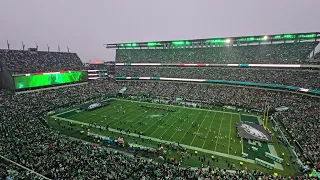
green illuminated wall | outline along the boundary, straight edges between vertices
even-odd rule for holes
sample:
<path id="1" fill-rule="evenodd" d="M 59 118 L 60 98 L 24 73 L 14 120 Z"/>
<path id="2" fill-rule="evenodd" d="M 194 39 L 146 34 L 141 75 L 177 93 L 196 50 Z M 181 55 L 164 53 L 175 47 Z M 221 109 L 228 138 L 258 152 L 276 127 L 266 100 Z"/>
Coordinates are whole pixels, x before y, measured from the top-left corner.
<path id="1" fill-rule="evenodd" d="M 65 72 L 67 73 L 51 74 L 42 74 L 26 76 L 14 76 L 15 89 L 19 89 L 32 88 L 45 86 L 58 85 L 69 83 L 87 81 L 87 72 Z"/>
<path id="2" fill-rule="evenodd" d="M 305 33 L 283 34 L 267 35 L 255 36 L 248 36 L 234 37 L 214 38 L 195 40 L 179 40 L 169 41 L 147 42 L 135 42 L 116 44 L 112 44 L 117 46 L 115 46 L 110 47 L 113 48 L 117 47 L 120 48 L 129 48 L 150 47 L 161 47 L 171 45 L 174 47 L 181 47 L 186 46 L 199 45 L 199 43 L 204 44 L 222 45 L 224 44 L 240 42 L 241 43 L 247 43 L 275 41 L 297 40 L 309 40 L 317 38 L 319 33 L 315 32 L 316 33 Z"/>

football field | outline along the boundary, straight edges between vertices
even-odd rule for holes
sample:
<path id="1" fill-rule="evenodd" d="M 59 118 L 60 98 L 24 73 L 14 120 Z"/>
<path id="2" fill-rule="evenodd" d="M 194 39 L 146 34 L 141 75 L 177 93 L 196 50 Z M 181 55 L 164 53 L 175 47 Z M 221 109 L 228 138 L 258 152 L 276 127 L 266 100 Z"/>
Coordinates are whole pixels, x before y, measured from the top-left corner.
<path id="1" fill-rule="evenodd" d="M 173 143 L 182 147 L 187 148 L 192 152 L 196 151 L 210 155 L 214 155 L 228 159 L 232 159 L 234 163 L 245 162 L 249 163 L 251 167 L 259 168 L 259 165 L 255 164 L 255 157 L 275 165 L 275 168 L 282 171 L 283 167 L 265 156 L 265 151 L 278 157 L 279 153 L 279 145 L 274 146 L 265 142 L 260 142 L 252 140 L 247 140 L 237 137 L 237 132 L 236 123 L 240 121 L 253 122 L 251 123 L 261 124 L 257 116 L 249 114 L 245 114 L 223 109 L 213 110 L 173 105 L 160 104 L 112 98 L 107 100 L 108 105 L 92 110 L 79 111 L 79 108 L 64 111 L 59 114 L 55 114 L 52 118 L 74 123 L 81 126 L 83 131 L 87 134 L 87 128 L 92 129 L 92 135 L 103 137 L 125 137 L 125 142 L 136 144 L 137 140 L 144 145 L 152 147 L 159 143 L 164 144 Z M 248 158 L 243 158 L 242 153 L 248 154 Z M 252 150 L 253 146 L 257 148 L 257 152 Z M 143 142 L 143 138 L 150 141 Z M 139 141 L 141 134 L 142 142 Z M 101 126 L 102 131 L 98 131 Z"/>
<path id="2" fill-rule="evenodd" d="M 257 116 L 249 114 L 245 114 L 223 109 L 217 110 L 212 110 L 174 105 L 170 105 L 111 98 L 107 100 L 107 105 L 93 110 L 86 110 L 82 111 L 78 108 L 64 111 L 51 117 L 53 118 L 74 123 L 85 127 L 81 128 L 86 132 L 93 127 L 102 130 L 98 131 L 93 129 L 93 134 L 90 130 L 91 135 L 103 137 L 125 137 L 125 135 L 133 138 L 125 138 L 125 142 L 136 144 L 139 137 L 150 141 L 142 144 L 152 147 L 156 144 L 166 144 L 173 143 L 182 147 L 210 155 L 215 155 L 229 159 L 233 159 L 233 162 L 246 162 L 251 164 L 255 164 L 255 157 L 269 163 L 274 164 L 276 169 L 283 170 L 283 167 L 265 156 L 265 151 L 278 157 L 279 149 L 276 150 L 273 145 L 266 142 L 242 139 L 237 136 L 237 132 L 236 123 L 240 121 L 251 122 L 257 124 L 262 124 Z M 247 154 L 247 158 L 242 158 L 242 153 Z M 252 150 L 255 146 L 256 151 Z M 276 148 L 280 147 L 277 144 Z"/>
<path id="3" fill-rule="evenodd" d="M 109 128 L 126 130 L 130 130 L 131 133 L 141 133 L 145 136 L 151 137 L 172 142 L 191 146 L 232 155 L 240 156 L 242 151 L 242 146 L 241 139 L 236 136 L 236 122 L 240 120 L 240 114 L 224 111 L 217 111 L 204 109 L 183 107 L 132 101 L 117 99 L 113 99 L 109 105 L 95 110 L 69 114 L 66 118 L 76 121 L 93 124 L 104 127 L 109 126 Z"/>

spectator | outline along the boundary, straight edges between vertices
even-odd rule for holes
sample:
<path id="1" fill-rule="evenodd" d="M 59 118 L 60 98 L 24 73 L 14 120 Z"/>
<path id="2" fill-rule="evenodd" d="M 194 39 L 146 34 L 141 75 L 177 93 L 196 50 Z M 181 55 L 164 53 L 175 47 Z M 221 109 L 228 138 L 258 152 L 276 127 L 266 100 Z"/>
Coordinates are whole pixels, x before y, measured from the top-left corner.
<path id="1" fill-rule="evenodd" d="M 271 84 L 276 84 L 299 87 L 309 89 L 320 89 L 320 71 L 318 70 L 285 69 L 273 69 L 251 68 L 228 68 L 198 67 L 148 67 L 126 66 L 117 66 L 116 76 L 143 77 L 159 77 L 178 78 L 201 79 L 223 80 L 238 81 L 243 81 L 260 83 Z"/>
<path id="2" fill-rule="evenodd" d="M 298 43 L 267 44 L 242 46 L 224 47 L 193 48 L 190 51 L 190 48 L 162 49 L 118 49 L 116 53 L 116 62 L 129 62 L 152 63 L 212 63 L 219 64 L 238 63 L 269 64 L 301 64 L 307 59 L 311 52 L 318 43 L 319 42 L 300 42 Z"/>
<path id="3" fill-rule="evenodd" d="M 80 59 L 76 53 L 56 52 L 52 52 L 40 51 L 34 52 L 19 50 L 6 50 L 0 49 L 0 63 L 4 64 L 6 67 L 14 73 L 26 73 L 41 72 L 71 70 L 80 70 L 85 69 Z"/>
<path id="4" fill-rule="evenodd" d="M 283 121 L 286 126 L 292 131 L 306 151 L 318 161 L 319 137 L 318 129 L 314 127 L 319 120 L 320 105 L 318 99 L 302 95 L 283 92 L 276 92 L 264 90 L 238 87 L 227 87 L 223 86 L 180 83 L 158 82 L 138 82 L 124 81 L 120 82 L 104 81 L 93 81 L 86 85 L 77 86 L 20 94 L 13 96 L 2 94 L 1 98 L 3 105 L 0 109 L 0 154 L 41 174 L 54 179 L 128 179 L 176 179 L 195 178 L 246 179 L 250 175 L 258 179 L 273 178 L 273 175 L 267 175 L 257 171 L 237 171 L 233 173 L 226 172 L 215 168 L 213 175 L 206 170 L 183 168 L 166 164 L 160 164 L 133 157 L 107 149 L 99 150 L 95 147 L 80 141 L 72 140 L 48 128 L 41 123 L 38 115 L 59 107 L 67 107 L 79 104 L 84 101 L 110 94 L 115 94 L 123 87 L 128 87 L 125 93 L 136 94 L 146 94 L 150 96 L 165 96 L 171 98 L 180 97 L 184 99 L 194 99 L 217 102 L 224 104 L 254 108 L 263 109 L 266 99 L 272 107 L 288 106 L 291 110 L 278 113 L 276 117 Z M 284 179 L 279 175 L 276 179 Z M 307 144 L 304 139 L 310 139 Z M 4 167 L 1 171 L 7 171 Z"/>

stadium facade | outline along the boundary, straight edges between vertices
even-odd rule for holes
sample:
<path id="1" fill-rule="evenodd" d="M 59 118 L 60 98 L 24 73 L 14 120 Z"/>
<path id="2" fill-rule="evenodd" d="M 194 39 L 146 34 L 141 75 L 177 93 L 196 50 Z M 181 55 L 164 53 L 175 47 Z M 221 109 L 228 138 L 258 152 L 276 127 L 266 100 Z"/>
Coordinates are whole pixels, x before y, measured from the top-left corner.
<path id="1" fill-rule="evenodd" d="M 97 176 L 104 178 L 115 175 L 107 171 L 100 171 L 106 163 L 102 157 L 116 163 L 107 167 L 116 173 L 117 169 L 113 168 L 124 164 L 113 158 L 115 154 L 103 148 L 104 145 L 114 145 L 118 148 L 128 147 L 131 153 L 142 147 L 160 162 L 171 162 L 172 156 L 164 154 L 163 150 L 186 151 L 177 161 L 187 161 L 199 166 L 207 162 L 209 167 L 217 165 L 227 169 L 258 169 L 270 173 L 297 174 L 298 168 L 312 175 L 317 174 L 311 168 L 316 168 L 320 158 L 318 152 L 319 134 L 314 126 L 319 119 L 319 98 L 320 56 L 316 49 L 319 44 L 319 32 L 283 34 L 167 41 L 138 42 L 106 44 L 105 48 L 116 48 L 116 60 L 112 62 L 93 60 L 90 64 L 84 65 L 76 53 L 40 51 L 36 49 L 20 50 L 0 49 L 0 85 L 3 104 L 0 108 L 1 118 L 1 127 L 0 139 L 5 139 L 0 145 L 2 160 L 19 165 L 32 174 L 41 174 L 48 178 L 63 177 L 67 179 Z M 62 137 L 47 125 L 68 135 L 78 133 L 80 137 L 90 138 L 94 145 L 89 145 Z M 55 164 L 42 163 L 46 161 L 51 156 L 58 164 L 68 160 L 72 166 L 65 165 L 69 172 L 60 171 L 52 172 Z M 139 171 L 147 177 L 154 178 L 148 170 L 161 168 L 149 161 L 144 169 Z M 90 165 L 81 167 L 78 163 L 87 160 L 95 165 L 95 171 L 90 170 Z M 138 177 L 133 168 L 121 175 L 124 179 L 129 173 Z M 200 175 L 205 177 L 224 176 L 218 170 L 211 175 Z M 247 171 L 259 177 L 277 177 L 278 175 L 257 174 Z M 65 157 L 60 155 L 71 146 L 72 150 Z M 173 169 L 180 169 L 180 163 L 173 161 Z M 116 153 L 116 156 L 123 157 L 133 164 L 134 160 Z M 46 154 L 42 157 L 28 158 L 30 155 Z M 74 167 L 81 168 L 74 177 L 71 172 L 76 172 Z M 220 157 L 227 163 L 218 164 Z M 172 176 L 158 173 L 158 177 Z M 88 113 L 84 107 L 93 107 Z M 97 154 L 97 145 L 103 149 Z M 93 154 L 89 159 L 84 158 L 87 154 Z M 144 147 L 147 140 L 151 147 Z M 30 154 L 25 153 L 24 149 L 30 149 Z M 74 156 L 80 157 L 80 161 L 73 159 Z M 21 174 L 28 176 L 24 171 L 20 170 Z M 124 132 L 128 139 L 121 137 Z M 191 170 L 189 174 L 194 175 L 195 171 Z M 238 177 L 244 175 L 234 172 Z M 241 125 L 237 132 L 237 123 Z"/>

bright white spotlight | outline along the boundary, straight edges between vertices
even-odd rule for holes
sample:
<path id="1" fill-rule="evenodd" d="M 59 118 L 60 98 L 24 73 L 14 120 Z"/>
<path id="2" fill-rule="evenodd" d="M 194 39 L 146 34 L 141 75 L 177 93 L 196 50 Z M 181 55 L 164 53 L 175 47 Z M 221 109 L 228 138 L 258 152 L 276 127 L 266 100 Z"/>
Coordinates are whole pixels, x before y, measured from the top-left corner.
<path id="1" fill-rule="evenodd" d="M 230 39 L 226 39 L 226 43 L 230 43 L 232 41 Z"/>
<path id="2" fill-rule="evenodd" d="M 268 39 L 268 36 L 264 36 L 263 39 L 266 40 Z"/>

